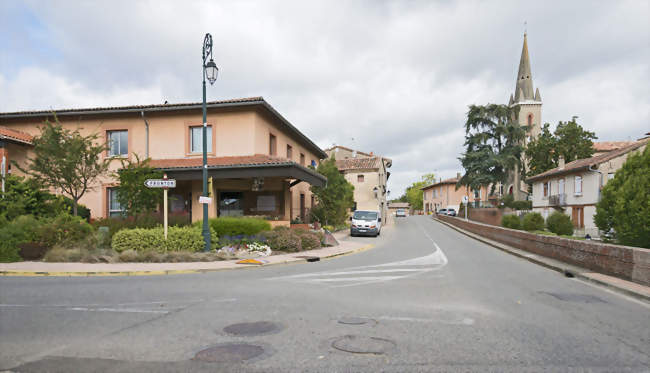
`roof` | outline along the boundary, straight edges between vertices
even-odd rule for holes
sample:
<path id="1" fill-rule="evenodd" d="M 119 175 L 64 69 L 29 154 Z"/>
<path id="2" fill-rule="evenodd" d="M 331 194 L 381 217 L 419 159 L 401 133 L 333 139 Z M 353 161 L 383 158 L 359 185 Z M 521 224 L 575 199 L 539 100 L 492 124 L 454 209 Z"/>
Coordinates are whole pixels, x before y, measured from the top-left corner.
<path id="1" fill-rule="evenodd" d="M 326 152 L 331 151 L 337 148 L 345 150 L 352 152 L 355 152 L 355 150 L 357 154 L 359 154 L 370 157 L 374 156 L 374 154 L 370 154 L 360 151 L 349 148 L 344 146 L 336 145 L 329 148 L 325 149 Z"/>
<path id="2" fill-rule="evenodd" d="M 535 100 L 535 96 L 539 96 L 539 93 L 535 94 L 533 90 L 533 86 L 531 69 L 527 43 L 527 36 L 524 32 L 524 38 L 520 61 L 514 95 L 514 101 L 515 103 L 528 100 Z"/>
<path id="3" fill-rule="evenodd" d="M 388 208 L 410 208 L 410 204 L 407 202 L 389 202 L 388 204 Z"/>
<path id="4" fill-rule="evenodd" d="M 339 171 L 351 170 L 358 169 L 378 169 L 381 162 L 381 157 L 364 157 L 362 158 L 349 158 L 340 160 L 336 160 L 336 164 Z"/>
<path id="5" fill-rule="evenodd" d="M 650 138 L 635 142 L 634 143 L 625 147 L 602 154 L 589 158 L 581 159 L 568 163 L 562 168 L 557 167 L 547 171 L 531 177 L 527 179 L 527 182 L 531 182 L 551 177 L 575 172 L 587 169 L 591 167 L 608 161 L 623 155 L 647 144 L 650 140 Z"/>
<path id="6" fill-rule="evenodd" d="M 637 141 L 606 141 L 602 142 L 593 142 L 593 148 L 595 152 L 608 152 L 614 150 L 620 149 L 635 143 Z"/>
<path id="7" fill-rule="evenodd" d="M 252 156 L 239 156 L 217 157 L 207 157 L 208 168 L 244 167 L 266 165 L 297 165 L 296 163 L 287 159 L 268 156 L 268 155 L 257 154 Z M 155 159 L 150 161 L 149 165 L 154 168 L 165 169 L 167 170 L 176 169 L 202 168 L 202 157 L 194 157 L 192 158 L 162 159 Z"/>
<path id="8" fill-rule="evenodd" d="M 457 183 L 459 179 L 457 178 L 449 178 L 426 186 L 421 188 L 421 190 L 429 189 L 429 188 L 440 185 L 447 184 L 457 184 Z"/>
<path id="9" fill-rule="evenodd" d="M 0 126 L 0 139 L 9 141 L 22 143 L 25 144 L 32 145 L 33 136 L 26 133 L 9 128 L 8 127 Z"/>
<path id="10" fill-rule="evenodd" d="M 0 113 L 0 119 L 32 118 L 45 117 L 56 114 L 56 116 L 103 115 L 110 114 L 124 114 L 128 113 L 137 114 L 144 113 L 186 110 L 198 110 L 202 109 L 202 102 L 195 102 L 191 103 L 181 103 L 165 104 L 100 107 L 73 109 L 74 108 L 31 111 L 8 112 Z M 259 106 L 264 108 L 274 117 L 278 120 L 283 128 L 303 142 L 307 149 L 312 151 L 322 159 L 327 158 L 327 154 L 274 109 L 263 97 L 251 97 L 247 98 L 241 98 L 206 102 L 207 109 L 215 108 L 249 106 Z"/>

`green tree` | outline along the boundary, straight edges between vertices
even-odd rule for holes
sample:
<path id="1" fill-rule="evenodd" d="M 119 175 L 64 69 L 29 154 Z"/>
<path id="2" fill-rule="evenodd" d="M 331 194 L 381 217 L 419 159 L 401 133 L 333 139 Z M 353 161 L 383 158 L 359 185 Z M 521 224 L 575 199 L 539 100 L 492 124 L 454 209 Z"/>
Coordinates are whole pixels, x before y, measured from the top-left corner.
<path id="1" fill-rule="evenodd" d="M 116 189 L 118 202 L 124 207 L 128 215 L 136 217 L 141 214 L 150 212 L 156 210 L 162 198 L 162 194 L 161 189 L 155 188 L 148 188 L 144 186 L 144 182 L 148 179 L 157 179 L 163 177 L 163 172 L 155 169 L 149 166 L 149 158 L 142 160 L 135 153 L 134 160 L 128 159 L 121 159 L 122 165 L 121 169 L 117 171 L 115 176 L 119 179 L 119 185 Z"/>
<path id="2" fill-rule="evenodd" d="M 409 203 L 411 208 L 415 210 L 423 210 L 423 193 L 422 188 L 428 185 L 435 183 L 435 176 L 432 172 L 421 176 L 421 180 L 414 182 L 406 188 L 405 195 L 405 202 Z"/>
<path id="3" fill-rule="evenodd" d="M 316 197 L 318 203 L 316 207 L 312 208 L 312 215 L 325 225 L 341 225 L 346 221 L 348 210 L 354 206 L 354 186 L 348 182 L 345 178 L 339 171 L 336 165 L 336 159 L 333 157 L 321 162 L 316 170 L 327 178 L 327 185 L 323 187 L 313 186 L 310 188 L 312 192 Z"/>
<path id="4" fill-rule="evenodd" d="M 80 133 L 79 129 L 73 130 L 64 129 L 56 117 L 54 122 L 46 121 L 40 129 L 41 133 L 33 139 L 34 149 L 34 158 L 28 158 L 28 163 L 25 169 L 16 164 L 19 169 L 33 177 L 37 182 L 46 187 L 51 187 L 69 196 L 73 201 L 73 214 L 77 216 L 77 207 L 79 199 L 88 191 L 93 190 L 94 182 L 107 173 L 110 159 L 102 159 L 101 155 L 106 149 L 105 143 L 100 143 L 98 133 L 85 136 Z"/>
<path id="5" fill-rule="evenodd" d="M 650 146 L 646 146 L 644 153 L 636 152 L 629 155 L 625 163 L 616 173 L 614 178 L 608 182 L 602 191 L 602 197 L 596 207 L 595 223 L 602 232 L 609 232 L 613 230 L 616 240 L 622 244 L 640 247 L 650 248 Z"/>
<path id="6" fill-rule="evenodd" d="M 0 216 L 10 221 L 22 215 L 32 215 L 36 217 L 53 217 L 63 212 L 68 212 L 65 202 L 62 196 L 57 196 L 43 189 L 39 182 L 33 179 L 27 179 L 18 176 L 10 175 L 6 179 L 5 192 L 0 199 Z"/>
<path id="7" fill-rule="evenodd" d="M 529 143 L 526 149 L 526 156 L 528 160 L 528 166 L 527 175 L 532 176 L 549 170 L 558 166 L 559 158 L 561 155 L 567 163 L 579 159 L 588 158 L 593 155 L 593 140 L 597 138 L 594 133 L 586 130 L 576 122 L 577 117 L 574 116 L 571 121 L 564 122 L 560 121 L 554 133 L 550 132 L 548 123 L 544 125 L 540 136 Z"/>
<path id="8" fill-rule="evenodd" d="M 574 116 L 571 121 L 565 122 L 559 122 L 555 132 L 555 152 L 559 160 L 559 156 L 563 156 L 566 163 L 579 159 L 590 158 L 593 154 L 593 140 L 597 138 L 594 132 L 587 131 L 576 122 L 577 117 Z"/>
<path id="9" fill-rule="evenodd" d="M 482 186 L 492 185 L 493 190 L 497 183 L 505 184 L 509 173 L 517 168 L 521 170 L 521 157 L 524 150 L 522 145 L 527 127 L 519 125 L 515 120 L 515 114 L 514 109 L 506 105 L 489 104 L 485 106 L 470 105 L 465 126 L 465 151 L 459 159 L 465 170 L 465 175 L 457 182 L 457 187 L 466 186 L 477 190 Z"/>

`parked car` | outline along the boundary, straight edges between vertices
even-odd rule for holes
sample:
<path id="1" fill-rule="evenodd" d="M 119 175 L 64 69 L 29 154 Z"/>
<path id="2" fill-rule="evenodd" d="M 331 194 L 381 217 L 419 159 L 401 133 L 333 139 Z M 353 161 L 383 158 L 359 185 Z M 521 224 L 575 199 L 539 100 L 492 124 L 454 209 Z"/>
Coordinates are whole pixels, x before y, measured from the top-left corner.
<path id="1" fill-rule="evenodd" d="M 451 208 L 449 208 L 448 210 L 447 208 L 447 213 L 445 213 L 449 216 L 455 216 L 457 215 L 455 209 Z"/>
<path id="2" fill-rule="evenodd" d="M 447 210 L 448 209 L 444 208 L 439 210 L 438 209 L 437 214 L 442 215 L 447 215 Z"/>
<path id="3" fill-rule="evenodd" d="M 398 217 L 406 217 L 406 211 L 403 209 L 397 209 L 396 212 L 395 216 Z"/>
<path id="4" fill-rule="evenodd" d="M 376 211 L 370 211 L 356 210 L 351 218 L 351 228 L 350 232 L 351 236 L 360 235 L 364 235 L 377 236 L 380 234 L 381 226 L 381 219 L 380 214 Z"/>

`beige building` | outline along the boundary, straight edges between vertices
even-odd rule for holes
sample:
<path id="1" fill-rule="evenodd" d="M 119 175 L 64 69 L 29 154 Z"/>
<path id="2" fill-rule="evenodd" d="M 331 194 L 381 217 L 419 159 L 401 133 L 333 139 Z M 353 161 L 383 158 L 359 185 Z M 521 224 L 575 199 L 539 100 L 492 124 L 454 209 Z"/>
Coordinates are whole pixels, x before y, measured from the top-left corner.
<path id="1" fill-rule="evenodd" d="M 354 198 L 356 210 L 365 210 L 380 211 L 383 222 L 388 223 L 387 184 L 390 173 L 388 170 L 392 165 L 392 160 L 370 153 L 361 152 L 342 146 L 335 146 L 325 150 L 329 157 L 334 157 L 339 171 L 344 174 L 346 180 L 354 186 Z"/>
<path id="2" fill-rule="evenodd" d="M 286 222 L 297 217 L 307 222 L 314 199 L 309 189 L 310 185 L 324 185 L 327 179 L 307 166 L 316 164 L 328 155 L 289 122 L 261 97 L 211 102 L 207 103 L 208 153 L 208 171 L 212 201 L 209 207 L 209 216 L 240 215 L 259 215 Z M 68 129 L 79 129 L 84 134 L 96 133 L 109 145 L 104 157 L 111 159 L 110 168 L 114 171 L 121 167 L 120 159 L 138 156 L 151 158 L 151 165 L 166 172 L 169 177 L 177 180 L 177 188 L 170 190 L 170 213 L 184 215 L 193 221 L 202 219 L 202 205 L 197 201 L 202 192 L 202 103 L 173 104 L 55 110 L 61 124 Z M 53 120 L 53 110 L 0 113 L 0 146 L 3 157 L 23 165 L 32 148 L 30 137 L 39 134 L 38 126 L 46 120 Z M 93 218 L 120 215 L 123 211 L 115 197 L 116 179 L 106 175 L 79 201 L 90 209 Z M 21 172 L 7 162 L 6 171 L 16 174 Z"/>
<path id="3" fill-rule="evenodd" d="M 434 213 L 441 209 L 453 208 L 460 215 L 459 207 L 464 196 L 467 196 L 470 203 L 477 205 L 488 200 L 489 189 L 483 187 L 476 191 L 470 190 L 470 188 L 465 186 L 456 189 L 456 185 L 461 176 L 458 172 L 456 177 L 439 181 L 422 188 L 423 194 L 423 208 L 425 214 Z"/>
<path id="4" fill-rule="evenodd" d="M 650 138 L 646 138 L 625 147 L 598 155 L 590 158 L 577 160 L 566 164 L 561 160 L 558 167 L 529 178 L 527 181 L 533 185 L 533 211 L 541 213 L 546 218 L 554 211 L 561 211 L 570 216 L 576 230 L 575 235 L 589 234 L 593 237 L 598 237 L 599 233 L 593 219 L 596 211 L 596 205 L 600 200 L 601 190 L 622 166 L 631 152 L 644 150 L 650 140 Z"/>

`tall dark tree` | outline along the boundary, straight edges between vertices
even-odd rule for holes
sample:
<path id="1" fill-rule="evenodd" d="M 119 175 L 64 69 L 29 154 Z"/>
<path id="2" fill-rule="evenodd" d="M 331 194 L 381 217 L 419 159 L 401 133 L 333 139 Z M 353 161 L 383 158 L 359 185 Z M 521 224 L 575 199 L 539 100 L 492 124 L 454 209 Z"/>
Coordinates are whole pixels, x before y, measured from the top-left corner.
<path id="1" fill-rule="evenodd" d="M 514 109 L 506 105 L 489 104 L 485 106 L 470 105 L 465 126 L 465 151 L 459 159 L 465 170 L 465 174 L 459 181 L 456 187 L 467 186 L 477 190 L 482 186 L 492 185 L 493 190 L 497 183 L 506 183 L 509 173 L 517 169 L 521 171 L 521 159 L 524 149 L 522 145 L 526 132 L 527 127 L 519 125 L 515 120 L 515 113 Z"/>
<path id="2" fill-rule="evenodd" d="M 348 210 L 354 206 L 354 186 L 348 182 L 345 178 L 339 171 L 336 165 L 336 159 L 333 157 L 321 162 L 316 170 L 327 178 L 327 185 L 323 187 L 312 186 L 310 189 L 316 197 L 318 203 L 317 206 L 312 208 L 312 215 L 322 223 L 326 225 L 339 225 L 344 223 L 347 216 Z"/>
<path id="3" fill-rule="evenodd" d="M 528 144 L 526 150 L 526 154 L 528 161 L 528 166 L 527 175 L 532 176 L 549 170 L 558 166 L 559 158 L 561 155 L 567 163 L 579 159 L 588 158 L 593 155 L 593 140 L 597 138 L 594 132 L 587 131 L 576 122 L 577 117 L 573 117 L 572 120 L 565 122 L 560 121 L 554 133 L 550 133 L 549 124 L 545 124 L 539 137 Z"/>
<path id="4" fill-rule="evenodd" d="M 16 164 L 19 169 L 31 176 L 44 186 L 53 188 L 69 196 L 73 202 L 73 215 L 77 215 L 79 199 L 87 192 L 94 189 L 95 183 L 99 178 L 107 173 L 110 160 L 100 156 L 107 148 L 104 142 L 100 141 L 99 134 L 93 134 L 86 136 L 82 135 L 78 129 L 72 130 L 64 129 L 56 117 L 54 122 L 46 121 L 40 129 L 40 134 L 33 139 L 34 149 L 34 158 L 28 158 L 28 163 L 25 169 Z"/>

